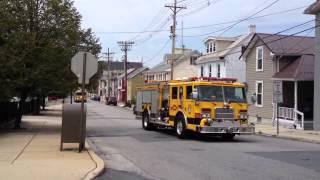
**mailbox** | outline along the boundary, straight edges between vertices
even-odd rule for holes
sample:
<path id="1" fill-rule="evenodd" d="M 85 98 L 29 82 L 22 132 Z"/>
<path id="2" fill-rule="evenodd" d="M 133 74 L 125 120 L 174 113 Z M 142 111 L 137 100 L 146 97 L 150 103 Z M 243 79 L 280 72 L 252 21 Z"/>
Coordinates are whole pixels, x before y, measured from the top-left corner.
<path id="1" fill-rule="evenodd" d="M 61 152 L 63 149 L 63 143 L 79 143 L 79 153 L 84 148 L 86 132 L 86 114 L 87 110 L 86 109 L 86 105 L 84 105 L 84 113 L 82 113 L 81 104 L 63 104 L 62 119 L 61 137 L 60 150 Z M 84 115 L 83 119 L 82 120 L 82 115 Z"/>

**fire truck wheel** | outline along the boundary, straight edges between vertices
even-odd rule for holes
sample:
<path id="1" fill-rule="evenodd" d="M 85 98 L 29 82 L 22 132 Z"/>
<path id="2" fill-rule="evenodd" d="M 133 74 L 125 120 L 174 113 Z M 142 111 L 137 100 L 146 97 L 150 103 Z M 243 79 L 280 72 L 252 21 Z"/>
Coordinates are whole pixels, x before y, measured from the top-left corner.
<path id="1" fill-rule="evenodd" d="M 175 127 L 177 136 L 182 139 L 186 137 L 186 126 L 184 121 L 183 118 L 179 117 L 177 120 L 176 125 Z"/>
<path id="2" fill-rule="evenodd" d="M 230 141 L 234 139 L 235 135 L 236 134 L 226 134 L 222 135 L 222 138 L 225 140 Z"/>
<path id="3" fill-rule="evenodd" d="M 142 125 L 143 129 L 148 130 L 152 130 L 153 129 L 153 125 L 149 122 L 149 115 L 145 115 L 147 114 L 143 115 L 142 120 Z"/>

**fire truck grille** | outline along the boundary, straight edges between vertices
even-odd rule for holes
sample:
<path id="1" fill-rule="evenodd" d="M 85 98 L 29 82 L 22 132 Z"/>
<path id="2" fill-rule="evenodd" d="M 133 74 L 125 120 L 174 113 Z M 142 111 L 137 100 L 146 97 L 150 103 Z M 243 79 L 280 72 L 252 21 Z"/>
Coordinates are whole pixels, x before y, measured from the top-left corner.
<path id="1" fill-rule="evenodd" d="M 218 120 L 233 120 L 234 118 L 234 110 L 229 108 L 216 108 L 215 113 L 215 119 Z"/>

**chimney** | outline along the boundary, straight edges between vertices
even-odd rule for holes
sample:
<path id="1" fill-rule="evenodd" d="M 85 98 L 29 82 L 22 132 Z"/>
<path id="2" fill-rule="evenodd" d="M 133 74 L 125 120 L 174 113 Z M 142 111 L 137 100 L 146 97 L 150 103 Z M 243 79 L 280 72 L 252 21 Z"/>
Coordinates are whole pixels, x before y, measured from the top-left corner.
<path id="1" fill-rule="evenodd" d="M 255 24 L 251 24 L 250 26 L 249 24 L 249 33 L 251 34 L 252 33 L 256 33 L 256 25 Z"/>

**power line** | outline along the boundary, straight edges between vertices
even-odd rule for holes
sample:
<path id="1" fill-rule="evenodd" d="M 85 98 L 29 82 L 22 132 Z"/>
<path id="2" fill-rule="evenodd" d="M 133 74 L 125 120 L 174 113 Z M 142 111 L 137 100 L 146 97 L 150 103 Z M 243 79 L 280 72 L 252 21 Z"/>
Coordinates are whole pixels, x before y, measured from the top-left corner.
<path id="1" fill-rule="evenodd" d="M 200 11 L 211 6 L 212 5 L 213 5 L 221 1 L 222 0 L 217 0 L 211 3 L 211 1 L 209 1 L 205 4 L 204 4 L 201 6 L 197 8 L 196 8 L 193 10 L 189 12 L 187 12 L 183 14 L 179 15 L 182 17 L 186 16 L 191 15 Z"/>
<path id="2" fill-rule="evenodd" d="M 304 26 L 305 25 L 309 23 L 314 21 L 315 20 L 310 20 L 305 22 L 304 22 L 293 26 L 277 32 L 272 34 L 270 34 L 262 38 L 263 39 L 270 37 L 274 35 L 278 35 L 285 32 L 289 31 L 298 27 Z M 218 51 L 214 52 L 216 53 L 219 53 L 224 51 L 233 49 L 238 47 L 242 47 L 242 45 L 240 44 L 233 47 L 229 48 L 228 48 Z M 236 51 L 237 54 L 240 51 Z"/>
<path id="3" fill-rule="evenodd" d="M 224 32 L 225 32 L 232 28 L 236 25 L 244 21 L 248 20 L 254 16 L 260 13 L 270 7 L 274 4 L 280 0 L 276 0 L 270 4 L 262 9 L 246 18 L 242 19 L 241 19 L 237 21 L 233 24 L 229 26 L 225 27 L 215 31 L 207 33 L 195 35 L 188 35 L 184 37 L 194 37 L 205 36 L 219 32 L 223 31 Z M 220 35 L 223 34 L 222 32 Z"/>
<path id="4" fill-rule="evenodd" d="M 294 9 L 289 9 L 285 10 L 272 13 L 259 16 L 253 17 L 246 19 L 249 20 L 256 19 L 265 17 L 270 16 L 281 14 L 294 11 L 306 8 L 308 6 L 301 6 L 303 7 L 292 8 Z M 242 19 L 236 19 L 238 20 L 233 20 L 219 23 L 211 24 L 207 25 L 195 26 L 186 27 L 185 29 L 190 29 L 203 28 L 215 26 L 227 24 L 234 23 Z"/>
<path id="5" fill-rule="evenodd" d="M 144 43 L 149 40 L 157 34 L 160 32 L 154 32 L 152 33 L 151 33 L 147 36 L 149 37 L 143 38 L 145 39 L 135 40 L 137 41 L 137 45 L 140 45 Z M 159 27 L 160 28 L 162 28 L 168 24 L 170 20 L 170 18 L 166 19 Z"/>
<path id="6" fill-rule="evenodd" d="M 264 42 L 266 45 L 269 44 L 279 41 L 283 39 L 284 39 L 295 36 L 302 33 L 316 28 L 320 26 L 319 24 L 318 26 L 314 26 L 310 28 L 305 29 L 295 33 L 288 35 L 281 35 L 283 36 L 277 39 L 265 42 Z M 231 53 L 227 53 L 226 55 L 231 55 L 237 53 L 242 52 L 241 49 L 240 51 L 236 51 Z M 271 36 L 276 35 L 280 35 L 276 33 L 277 34 L 271 34 L 265 37 L 264 37 L 260 39 L 264 39 Z M 301 53 L 305 51 L 306 50 L 311 49 L 309 48 L 314 47 L 314 45 L 310 46 L 310 47 L 303 50 L 304 51 L 297 52 L 300 53 Z M 259 45 L 256 45 L 250 48 L 251 49 L 252 49 L 258 46 Z"/>
<path id="7" fill-rule="evenodd" d="M 165 29 L 158 29 L 156 30 L 137 31 L 116 31 L 100 32 L 96 32 L 96 34 L 135 34 L 143 33 L 162 32 L 167 32 L 171 30 Z M 235 19 L 237 20 L 233 20 L 217 23 L 204 25 L 194 26 L 184 27 L 184 30 L 193 29 L 199 29 L 204 28 L 217 26 L 234 23 L 239 21 L 242 19 Z M 247 20 L 257 19 L 270 16 L 282 14 L 298 10 L 306 8 L 308 6 L 306 6 L 296 7 L 298 8 L 289 9 L 272 13 L 254 17 L 248 18 Z M 179 28 L 177 28 L 177 30 L 182 30 Z M 196 35 L 199 36 L 201 35 Z M 195 35 L 194 37 L 196 37 Z"/>
<path id="8" fill-rule="evenodd" d="M 235 23 L 230 26 L 225 30 L 221 33 L 220 32 L 219 36 L 223 35 L 223 34 L 231 29 L 238 24 L 248 19 L 249 18 L 254 16 L 260 13 L 269 8 L 281 0 L 276 0 L 274 1 L 273 2 L 262 9 L 255 13 L 254 13 L 246 18 L 245 17 L 242 21 L 241 19 L 240 21 Z"/>
<path id="9" fill-rule="evenodd" d="M 147 63 L 153 60 L 155 59 L 153 58 L 155 58 L 166 48 L 170 41 L 170 39 L 168 39 L 165 43 L 159 50 L 159 51 L 156 52 L 151 58 L 144 62 L 145 63 Z"/>
<path id="10" fill-rule="evenodd" d="M 163 18 L 166 11 L 162 11 L 167 9 L 163 8 L 161 8 L 157 15 L 153 18 L 149 24 L 150 25 L 148 25 L 139 33 L 130 40 L 134 40 L 136 39 L 143 33 L 150 28 L 157 25 Z M 160 19 L 157 17 L 160 16 L 161 16 Z M 156 23 L 156 24 L 153 23 L 157 22 Z M 159 20 L 157 20 L 158 18 Z"/>

